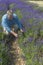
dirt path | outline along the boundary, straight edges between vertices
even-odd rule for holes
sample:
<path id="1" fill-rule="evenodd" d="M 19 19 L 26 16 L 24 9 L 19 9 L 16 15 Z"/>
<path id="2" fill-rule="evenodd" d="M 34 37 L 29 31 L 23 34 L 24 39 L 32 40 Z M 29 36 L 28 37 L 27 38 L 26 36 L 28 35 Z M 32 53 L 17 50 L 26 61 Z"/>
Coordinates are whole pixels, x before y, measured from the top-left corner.
<path id="1" fill-rule="evenodd" d="M 23 57 L 22 56 L 24 55 L 21 48 L 20 48 L 18 44 L 18 40 L 16 40 L 15 44 L 14 42 L 12 47 L 15 48 L 16 60 L 16 65 L 25 65 L 25 62 Z"/>
<path id="2" fill-rule="evenodd" d="M 13 42 L 8 44 L 8 48 L 9 48 L 8 52 L 10 60 L 10 61 L 9 65 L 25 65 L 26 62 L 24 56 L 24 52 L 23 54 L 21 47 L 20 49 L 18 42 L 18 38 L 15 42 L 14 40 Z"/>
<path id="3" fill-rule="evenodd" d="M 25 1 L 28 2 L 38 4 L 38 6 L 43 7 L 43 1 L 27 1 L 29 0 Z"/>

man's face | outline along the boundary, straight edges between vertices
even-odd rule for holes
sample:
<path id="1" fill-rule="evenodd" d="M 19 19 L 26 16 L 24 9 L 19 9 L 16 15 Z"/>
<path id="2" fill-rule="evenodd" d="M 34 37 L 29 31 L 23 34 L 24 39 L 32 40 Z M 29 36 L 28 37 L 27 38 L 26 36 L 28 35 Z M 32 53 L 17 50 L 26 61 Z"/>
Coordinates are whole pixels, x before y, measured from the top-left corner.
<path id="1" fill-rule="evenodd" d="M 11 20 L 12 20 L 13 16 L 13 14 L 12 10 L 8 10 L 7 13 L 8 19 Z"/>
<path id="2" fill-rule="evenodd" d="M 14 15 L 8 15 L 8 19 L 11 20 L 12 20 L 13 16 Z"/>

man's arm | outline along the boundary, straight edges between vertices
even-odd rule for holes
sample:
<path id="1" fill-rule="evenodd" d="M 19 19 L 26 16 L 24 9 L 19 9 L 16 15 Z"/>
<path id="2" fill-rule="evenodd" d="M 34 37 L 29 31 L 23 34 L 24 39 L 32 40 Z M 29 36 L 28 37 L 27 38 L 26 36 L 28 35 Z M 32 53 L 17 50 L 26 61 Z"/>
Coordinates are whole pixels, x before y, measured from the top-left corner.
<path id="1" fill-rule="evenodd" d="M 23 32 L 23 27 L 18 17 L 17 16 L 16 14 L 16 22 L 21 32 Z"/>
<path id="2" fill-rule="evenodd" d="M 11 35 L 12 34 L 16 37 L 18 37 L 18 33 L 17 35 L 14 31 L 11 31 Z"/>

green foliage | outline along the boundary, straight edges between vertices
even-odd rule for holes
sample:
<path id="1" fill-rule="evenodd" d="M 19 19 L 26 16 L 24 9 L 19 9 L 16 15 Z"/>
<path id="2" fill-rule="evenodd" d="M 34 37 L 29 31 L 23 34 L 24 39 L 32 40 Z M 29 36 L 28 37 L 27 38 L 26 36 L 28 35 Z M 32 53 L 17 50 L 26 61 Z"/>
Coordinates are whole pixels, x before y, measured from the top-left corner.
<path id="1" fill-rule="evenodd" d="M 40 30 L 41 37 L 43 37 L 43 30 Z"/>
<path id="2" fill-rule="evenodd" d="M 22 19 L 23 17 L 20 10 L 18 9 L 13 13 L 16 13 L 18 15 L 19 19 Z"/>
<path id="3" fill-rule="evenodd" d="M 2 64 L 4 65 L 8 65 L 10 57 L 9 59 L 9 57 L 6 51 L 4 50 L 2 53 L 2 60 L 3 58 Z"/>
<path id="4" fill-rule="evenodd" d="M 41 56 L 42 59 L 43 51 L 43 46 L 37 47 L 39 46 L 36 46 L 34 41 L 36 37 L 37 40 L 37 31 L 34 32 L 32 29 L 34 29 L 35 27 L 35 29 L 40 27 L 40 25 L 43 26 L 43 23 L 39 23 L 39 25 L 35 26 L 34 25 L 31 29 L 27 29 L 26 33 L 25 34 L 26 37 L 21 36 L 23 35 L 19 36 L 18 42 L 20 46 L 20 49 L 21 47 L 23 51 L 26 59 L 26 65 L 43 65 L 43 64 L 41 64 L 39 60 Z M 9 61 L 10 63 L 10 58 L 7 52 L 8 48 L 4 46 L 2 46 L 4 45 L 0 43 L 0 58 L 2 58 L 2 63 L 0 63 L 0 65 L 9 65 L 10 64 Z M 17 9 L 15 13 L 19 16 L 20 19 L 24 18 L 23 17 L 21 11 Z M 31 43 L 26 41 L 27 36 L 28 37 L 33 37 L 33 39 Z M 30 20 L 26 20 L 30 22 L 31 25 L 35 20 L 32 18 L 28 19 Z M 43 30 L 40 30 L 40 35 L 43 36 Z M 0 33 L 0 39 L 2 39 L 3 35 L 3 33 Z M 10 6 L 12 9 L 14 5 L 15 7 L 15 4 L 10 5 Z M 33 8 L 36 9 L 36 10 L 40 8 L 36 6 L 36 7 Z M 43 12 L 43 9 L 40 9 L 40 12 Z M 25 40 L 25 43 L 22 42 Z M 1 11 L 2 15 L 3 15 L 3 13 Z M 1 26 L 0 29 L 2 30 Z M 2 16 L 0 18 L 1 19 Z M 27 43 L 26 44 L 26 42 L 27 42 Z"/>

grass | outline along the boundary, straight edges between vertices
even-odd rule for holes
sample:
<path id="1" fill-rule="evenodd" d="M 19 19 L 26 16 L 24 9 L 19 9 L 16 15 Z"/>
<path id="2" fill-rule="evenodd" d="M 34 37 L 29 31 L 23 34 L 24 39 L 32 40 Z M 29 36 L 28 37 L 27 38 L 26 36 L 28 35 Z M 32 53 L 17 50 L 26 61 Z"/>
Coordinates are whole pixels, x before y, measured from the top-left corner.
<path id="1" fill-rule="evenodd" d="M 35 45 L 36 41 L 35 43 L 34 39 L 37 38 L 37 34 L 35 33 L 33 33 L 35 32 L 31 30 L 33 29 L 27 29 L 26 33 L 25 31 L 25 36 L 27 37 L 24 37 L 21 35 L 18 40 L 18 42 L 20 46 L 21 49 L 22 47 L 22 50 L 25 56 L 26 64 L 27 65 L 43 65 L 43 61 L 42 62 L 39 60 L 43 60 L 42 55 L 43 55 L 43 45 L 39 46 Z M 2 60 L 2 62 L 0 62 L 0 65 L 8 65 L 9 60 L 10 61 L 9 57 L 7 53 L 7 45 L 6 47 L 2 44 L 4 43 L 0 43 L 0 57 Z M 23 16 L 20 10 L 16 10 L 16 12 L 15 12 L 19 17 L 21 20 L 23 17 Z M 26 41 L 27 38 L 28 36 L 28 38 L 33 37 L 33 39 L 30 43 L 27 39 Z M 28 21 L 31 23 L 33 23 L 34 19 L 30 18 Z M 43 35 L 43 31 L 40 31 L 41 37 Z M 2 37 L 2 33 L 0 33 L 0 40 Z M 1 20 L 1 16 L 0 18 Z M 42 59 L 40 59 L 41 57 Z M 13 5 L 12 4 L 12 6 L 13 6 Z M 28 23 L 28 22 L 27 21 L 27 23 Z M 42 23 L 41 24 L 42 26 Z M 33 28 L 34 28 L 34 27 L 33 26 Z M 37 44 L 38 44 L 38 43 L 37 42 Z"/>

